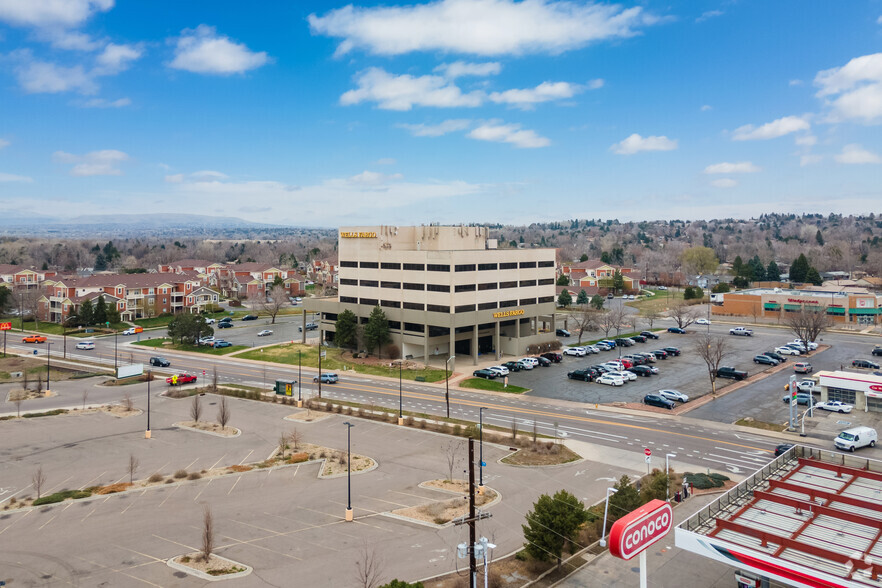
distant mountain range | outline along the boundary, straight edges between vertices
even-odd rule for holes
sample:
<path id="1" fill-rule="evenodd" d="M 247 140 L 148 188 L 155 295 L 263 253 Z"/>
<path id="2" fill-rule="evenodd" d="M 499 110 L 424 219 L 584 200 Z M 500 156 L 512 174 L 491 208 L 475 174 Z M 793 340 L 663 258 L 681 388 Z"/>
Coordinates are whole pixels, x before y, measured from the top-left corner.
<path id="1" fill-rule="evenodd" d="M 54 232 L 62 231 L 67 227 L 81 230 L 86 226 L 94 226 L 106 229 L 112 227 L 124 227 L 130 230 L 135 229 L 142 230 L 180 228 L 221 229 L 240 228 L 254 229 L 279 228 L 285 225 L 258 223 L 233 217 L 223 217 L 189 214 L 128 214 L 106 215 L 86 215 L 70 218 L 63 218 L 41 215 L 25 214 L 11 210 L 9 214 L 0 215 L 0 227 L 29 227 L 52 228 Z"/>

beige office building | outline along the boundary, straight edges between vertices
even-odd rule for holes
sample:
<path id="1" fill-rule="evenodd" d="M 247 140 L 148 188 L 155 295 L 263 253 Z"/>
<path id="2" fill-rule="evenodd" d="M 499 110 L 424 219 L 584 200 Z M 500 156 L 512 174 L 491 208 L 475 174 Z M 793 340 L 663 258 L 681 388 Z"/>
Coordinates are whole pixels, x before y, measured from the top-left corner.
<path id="1" fill-rule="evenodd" d="M 339 297 L 305 300 L 307 310 L 321 313 L 319 325 L 321 340 L 332 341 L 338 314 L 347 309 L 355 313 L 363 324 L 378 304 L 389 318 L 392 341 L 400 347 L 404 357 L 445 359 L 452 355 L 470 355 L 476 364 L 480 355 L 522 355 L 529 344 L 544 342 L 554 338 L 555 286 L 555 249 L 497 249 L 486 228 L 462 226 L 342 227 L 339 232 Z M 540 333 L 540 326 L 550 324 L 551 333 Z"/>

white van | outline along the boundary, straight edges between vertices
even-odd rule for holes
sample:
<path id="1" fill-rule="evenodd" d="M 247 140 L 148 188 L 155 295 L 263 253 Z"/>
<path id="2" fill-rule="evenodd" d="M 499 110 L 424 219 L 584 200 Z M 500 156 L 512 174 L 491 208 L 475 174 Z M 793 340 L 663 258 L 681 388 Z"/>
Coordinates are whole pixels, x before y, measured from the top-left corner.
<path id="1" fill-rule="evenodd" d="M 539 360 L 534 357 L 525 357 L 520 360 L 521 362 L 525 362 L 529 363 L 534 367 L 538 367 L 539 365 Z"/>
<path id="2" fill-rule="evenodd" d="M 878 438 L 876 430 L 865 426 L 859 426 L 841 432 L 834 441 L 835 446 L 839 449 L 854 452 L 856 449 L 867 446 L 874 447 Z"/>

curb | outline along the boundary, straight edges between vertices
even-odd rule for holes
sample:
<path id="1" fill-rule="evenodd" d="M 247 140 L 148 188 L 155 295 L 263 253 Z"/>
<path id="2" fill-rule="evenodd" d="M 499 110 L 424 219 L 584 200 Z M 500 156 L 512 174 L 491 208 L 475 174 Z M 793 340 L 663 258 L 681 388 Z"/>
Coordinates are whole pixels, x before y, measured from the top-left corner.
<path id="1" fill-rule="evenodd" d="M 225 435 L 211 431 L 202 430 L 197 428 L 188 426 L 183 424 L 183 422 L 176 422 L 171 425 L 177 428 L 188 430 L 211 435 L 214 436 L 229 439 L 235 438 L 241 436 L 242 432 L 241 429 L 236 428 L 236 433 L 232 435 Z"/>
<path id="2" fill-rule="evenodd" d="M 246 565 L 212 553 L 212 557 L 223 560 L 233 565 L 240 567 L 244 567 L 245 571 L 230 574 L 226 574 L 218 576 L 214 576 L 188 566 L 172 561 L 179 556 L 175 556 L 167 560 L 168 567 L 208 581 L 219 581 L 243 578 L 252 573 L 253 568 Z"/>

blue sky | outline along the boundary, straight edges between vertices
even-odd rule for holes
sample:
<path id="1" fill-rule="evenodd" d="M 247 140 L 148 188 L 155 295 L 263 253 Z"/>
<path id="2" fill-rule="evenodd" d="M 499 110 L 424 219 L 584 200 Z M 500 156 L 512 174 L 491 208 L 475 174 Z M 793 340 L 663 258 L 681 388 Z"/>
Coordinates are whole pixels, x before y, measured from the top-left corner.
<path id="1" fill-rule="evenodd" d="M 315 226 L 481 222 L 525 223 L 573 218 L 645 219 L 747 217 L 767 212 L 879 213 L 882 193 L 882 0 L 824 1 L 557 2 L 549 0 L 439 0 L 419 3 L 243 2 L 226 1 L 0 0 L 0 214 L 72 216 L 102 213 L 176 212 L 238 217 L 252 221 Z"/>

